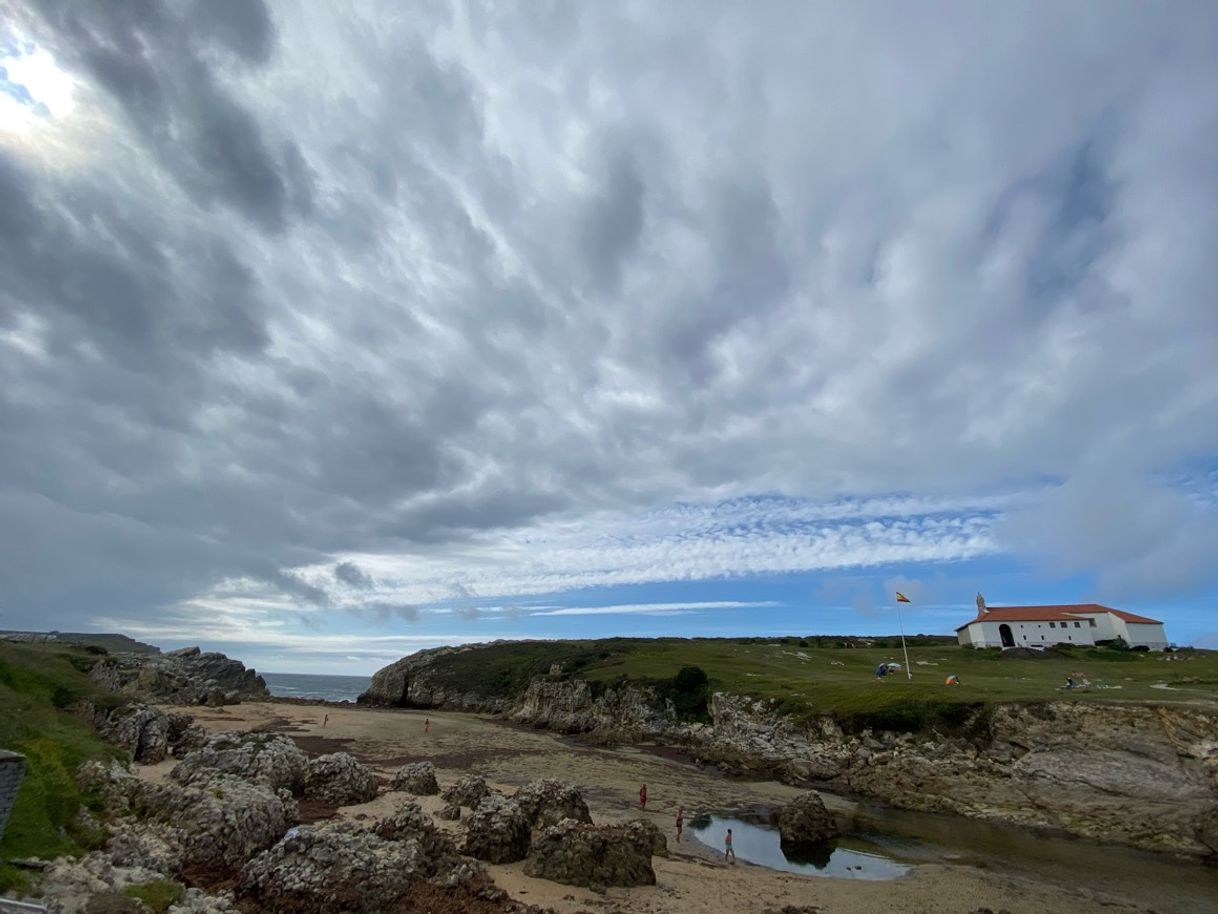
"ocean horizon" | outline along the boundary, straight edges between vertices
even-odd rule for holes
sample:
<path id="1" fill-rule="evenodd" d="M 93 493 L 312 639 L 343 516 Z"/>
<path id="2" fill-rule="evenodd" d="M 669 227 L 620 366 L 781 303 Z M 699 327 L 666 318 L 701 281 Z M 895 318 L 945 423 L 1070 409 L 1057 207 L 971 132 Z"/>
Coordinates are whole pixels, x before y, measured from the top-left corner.
<path id="1" fill-rule="evenodd" d="M 260 672 L 272 696 L 276 697 L 318 699 L 332 701 L 354 701 L 370 686 L 371 676 L 305 674 L 303 673 Z"/>

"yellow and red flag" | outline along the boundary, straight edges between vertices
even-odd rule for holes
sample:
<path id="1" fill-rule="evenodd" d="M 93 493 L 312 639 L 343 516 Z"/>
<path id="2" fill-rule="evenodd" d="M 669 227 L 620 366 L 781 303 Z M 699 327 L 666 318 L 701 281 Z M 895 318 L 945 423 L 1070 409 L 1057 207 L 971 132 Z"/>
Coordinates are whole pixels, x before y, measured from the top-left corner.
<path id="1" fill-rule="evenodd" d="M 896 592 L 896 601 L 899 602 L 910 603 L 911 601 L 904 594 L 900 592 Z"/>

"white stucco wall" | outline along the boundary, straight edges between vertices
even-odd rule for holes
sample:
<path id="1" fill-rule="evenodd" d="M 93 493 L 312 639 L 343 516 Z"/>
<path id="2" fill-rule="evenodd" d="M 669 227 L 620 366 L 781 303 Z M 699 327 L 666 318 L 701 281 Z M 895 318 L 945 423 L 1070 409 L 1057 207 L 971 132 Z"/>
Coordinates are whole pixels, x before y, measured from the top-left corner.
<path id="1" fill-rule="evenodd" d="M 1134 623 L 1117 620 L 1126 633 L 1122 635 L 1130 646 L 1144 645 L 1154 650 L 1162 650 L 1168 645 L 1163 624 Z"/>
<path id="2" fill-rule="evenodd" d="M 1130 623 L 1108 613 L 1079 613 L 1080 620 L 1076 626 L 1074 619 L 1063 622 L 1007 622 L 983 620 L 974 621 L 957 633 L 959 645 L 982 648 L 1002 646 L 1000 628 L 1002 624 L 1010 625 L 1015 646 L 1046 646 L 1058 643 L 1093 645 L 1098 641 L 1122 638 L 1131 646 L 1145 645 L 1153 650 L 1161 650 L 1168 646 L 1163 623 Z"/>
<path id="3" fill-rule="evenodd" d="M 1019 622 L 975 621 L 958 633 L 958 643 L 978 647 L 1002 647 L 1000 625 L 1005 624 L 1010 626 L 1015 646 L 1046 646 L 1059 643 L 1092 645 L 1095 641 L 1094 634 L 1096 630 L 1083 621 L 1076 628 L 1073 621 L 1066 623 L 1055 623 L 1051 628 L 1049 622 Z"/>
<path id="4" fill-rule="evenodd" d="M 1095 620 L 1096 626 L 1093 630 L 1094 641 L 1106 640 L 1124 636 L 1123 622 L 1116 617 L 1106 612 L 1098 613 L 1076 613 L 1077 615 L 1084 616 Z"/>

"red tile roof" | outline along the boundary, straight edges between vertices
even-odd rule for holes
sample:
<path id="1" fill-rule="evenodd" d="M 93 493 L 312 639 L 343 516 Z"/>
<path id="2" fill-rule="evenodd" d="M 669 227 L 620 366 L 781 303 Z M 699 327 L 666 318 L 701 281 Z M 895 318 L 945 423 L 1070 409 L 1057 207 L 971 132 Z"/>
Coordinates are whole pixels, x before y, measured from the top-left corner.
<path id="1" fill-rule="evenodd" d="M 1097 604 L 1085 604 L 995 607 L 990 607 L 989 612 L 981 614 L 954 630 L 958 631 L 977 621 L 1057 621 L 1086 620 L 1086 614 L 1097 614 L 1110 613 L 1127 622 L 1147 624 L 1161 624 L 1159 621 Z"/>
<path id="2" fill-rule="evenodd" d="M 1116 609 L 1100 606 L 1096 604 L 1086 604 L 1087 608 L 1074 610 L 1077 612 L 1086 612 L 1090 613 L 1099 612 L 1108 612 L 1127 622 L 1145 624 L 1162 624 L 1161 620 L 1157 620 Z"/>

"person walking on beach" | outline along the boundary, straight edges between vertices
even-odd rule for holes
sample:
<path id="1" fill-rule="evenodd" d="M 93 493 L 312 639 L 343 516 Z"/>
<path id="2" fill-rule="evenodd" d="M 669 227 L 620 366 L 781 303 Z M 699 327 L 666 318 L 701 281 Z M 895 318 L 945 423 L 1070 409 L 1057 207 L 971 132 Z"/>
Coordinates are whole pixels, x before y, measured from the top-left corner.
<path id="1" fill-rule="evenodd" d="M 679 807 L 677 813 L 675 822 L 676 828 L 676 839 L 678 843 L 681 842 L 683 829 L 684 816 L 683 807 Z"/>
<path id="2" fill-rule="evenodd" d="M 732 830 L 728 827 L 725 838 L 725 864 L 729 858 L 734 866 L 736 862 L 736 857 L 733 846 Z"/>
<path id="3" fill-rule="evenodd" d="M 329 717 L 328 713 L 326 713 L 323 719 L 323 723 L 322 727 L 325 728 L 325 727 L 328 723 L 328 717 Z"/>
<path id="4" fill-rule="evenodd" d="M 639 793 L 639 800 L 641 809 L 645 809 L 647 801 L 647 788 L 645 784 L 643 784 Z"/>
<path id="5" fill-rule="evenodd" d="M 424 728 L 425 735 L 429 733 L 430 727 L 430 719 L 425 717 Z"/>

